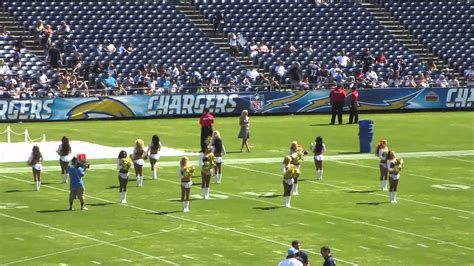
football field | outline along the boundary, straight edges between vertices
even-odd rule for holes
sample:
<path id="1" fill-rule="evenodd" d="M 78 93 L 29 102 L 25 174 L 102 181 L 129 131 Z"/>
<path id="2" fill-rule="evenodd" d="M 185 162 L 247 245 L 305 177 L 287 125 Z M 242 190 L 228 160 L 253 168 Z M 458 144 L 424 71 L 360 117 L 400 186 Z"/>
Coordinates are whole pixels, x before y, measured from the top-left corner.
<path id="1" fill-rule="evenodd" d="M 152 180 L 148 161 L 144 173 L 144 186 L 138 188 L 131 169 L 127 204 L 118 203 L 119 197 L 115 153 L 108 159 L 92 160 L 85 177 L 87 211 L 80 211 L 76 199 L 74 212 L 68 210 L 69 186 L 61 183 L 58 161 L 44 161 L 41 191 L 35 191 L 31 171 L 24 162 L 0 163 L 0 265 L 276 265 L 284 258 L 292 240 L 298 239 L 308 254 L 312 265 L 323 265 L 319 250 L 322 245 L 330 246 L 338 265 L 474 265 L 474 192 L 474 112 L 435 112 L 431 113 L 363 114 L 362 119 L 374 120 L 374 147 L 378 139 L 386 138 L 390 149 L 394 150 L 405 162 L 398 189 L 398 204 L 389 204 L 388 193 L 380 190 L 378 159 L 374 154 L 359 154 L 358 125 L 328 126 L 329 115 L 270 116 L 250 117 L 251 153 L 240 152 L 238 117 L 217 117 L 214 129 L 220 131 L 228 153 L 224 158 L 222 184 L 211 183 L 211 200 L 202 200 L 199 176 L 194 179 L 189 213 L 182 213 L 180 198 L 180 183 L 177 174 L 179 156 L 162 156 L 158 162 L 158 180 Z M 153 134 L 158 134 L 164 146 L 190 152 L 198 152 L 200 128 L 197 118 L 170 119 L 0 124 L 0 133 L 9 125 L 18 133 L 27 128 L 32 136 L 47 135 L 47 141 L 59 140 L 64 134 L 71 139 L 114 147 L 131 147 L 137 138 L 143 138 L 148 145 Z M 299 187 L 300 195 L 292 197 L 291 208 L 283 207 L 281 162 L 294 139 L 308 148 L 316 136 L 322 136 L 327 147 L 323 181 L 316 181 L 312 155 L 307 155 L 303 164 Z M 190 156 L 196 166 L 198 156 Z M 0 143 L 7 139 L 2 134 Z M 13 141 L 22 141 L 19 135 Z"/>

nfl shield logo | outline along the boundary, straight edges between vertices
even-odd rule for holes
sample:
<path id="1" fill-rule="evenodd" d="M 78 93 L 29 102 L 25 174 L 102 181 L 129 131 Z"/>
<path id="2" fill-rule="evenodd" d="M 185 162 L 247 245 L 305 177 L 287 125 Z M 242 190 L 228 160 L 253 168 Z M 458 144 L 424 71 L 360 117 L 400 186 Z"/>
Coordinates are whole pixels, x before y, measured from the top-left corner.
<path id="1" fill-rule="evenodd" d="M 264 95 L 255 94 L 250 96 L 250 110 L 255 111 L 257 111 L 263 108 L 264 104 Z"/>

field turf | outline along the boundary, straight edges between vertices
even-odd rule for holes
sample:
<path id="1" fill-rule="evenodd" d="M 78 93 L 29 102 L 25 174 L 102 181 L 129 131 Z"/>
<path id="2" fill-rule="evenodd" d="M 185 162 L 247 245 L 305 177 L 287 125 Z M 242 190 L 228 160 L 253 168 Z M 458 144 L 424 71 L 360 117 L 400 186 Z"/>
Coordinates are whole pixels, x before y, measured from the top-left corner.
<path id="1" fill-rule="evenodd" d="M 40 192 L 35 192 L 31 173 L 24 163 L 0 163 L 0 264 L 39 265 L 135 265 L 276 265 L 285 256 L 292 239 L 298 239 L 309 255 L 312 265 L 323 265 L 319 250 L 322 245 L 330 245 L 338 265 L 474 265 L 473 213 L 474 141 L 474 113 L 470 112 L 383 114 L 365 114 L 360 117 L 375 121 L 374 141 L 386 137 L 392 150 L 406 155 L 398 191 L 398 204 L 388 204 L 388 193 L 380 190 L 377 158 L 358 158 L 358 125 L 328 126 L 328 115 L 314 115 L 251 117 L 251 153 L 240 153 L 238 117 L 216 118 L 215 129 L 220 131 L 228 152 L 224 159 L 223 184 L 211 184 L 211 200 L 200 199 L 200 177 L 194 180 L 190 213 L 182 213 L 177 168 L 179 157 L 161 157 L 158 163 L 159 179 L 150 181 L 151 169 L 146 165 L 144 186 L 137 189 L 132 170 L 127 205 L 118 203 L 118 185 L 114 159 L 94 160 L 85 178 L 87 211 L 80 211 L 76 199 L 74 211 L 67 211 L 68 185 L 60 184 L 59 166 L 56 161 L 45 162 L 43 166 L 57 166 L 57 169 L 42 172 L 43 184 Z M 153 134 L 159 134 L 164 146 L 198 152 L 200 129 L 197 118 L 127 121 L 97 121 L 0 124 L 0 132 L 9 125 L 19 133 L 27 127 L 33 138 L 46 132 L 48 141 L 59 140 L 64 134 L 72 139 L 112 146 L 132 146 L 135 138 L 143 138 L 147 144 Z M 299 196 L 292 197 L 292 209 L 283 208 L 281 162 L 292 141 L 297 140 L 306 147 L 319 135 L 323 136 L 327 149 L 323 181 L 314 181 L 315 171 L 311 155 L 303 164 Z M 243 162 L 236 159 L 256 159 Z M 450 151 L 446 155 L 437 151 Z"/>

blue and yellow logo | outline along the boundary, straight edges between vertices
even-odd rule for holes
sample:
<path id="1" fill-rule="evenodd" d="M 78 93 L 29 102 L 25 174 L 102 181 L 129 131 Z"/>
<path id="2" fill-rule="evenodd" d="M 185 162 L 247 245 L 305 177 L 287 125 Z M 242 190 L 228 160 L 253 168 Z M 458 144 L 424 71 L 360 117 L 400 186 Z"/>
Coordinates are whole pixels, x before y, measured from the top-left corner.
<path id="1" fill-rule="evenodd" d="M 123 103 L 115 99 L 109 98 L 99 98 L 99 99 L 86 102 L 78 105 L 73 108 L 67 113 L 67 117 L 72 120 L 76 120 L 85 119 L 96 116 L 96 117 L 121 118 L 126 118 L 135 117 L 135 115 L 129 107 Z"/>

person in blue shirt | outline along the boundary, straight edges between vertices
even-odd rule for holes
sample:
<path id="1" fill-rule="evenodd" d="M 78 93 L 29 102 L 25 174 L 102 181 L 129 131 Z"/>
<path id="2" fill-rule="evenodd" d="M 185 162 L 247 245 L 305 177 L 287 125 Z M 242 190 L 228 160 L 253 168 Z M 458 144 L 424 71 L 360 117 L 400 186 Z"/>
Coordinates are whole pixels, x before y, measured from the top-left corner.
<path id="1" fill-rule="evenodd" d="M 332 257 L 330 248 L 328 246 L 325 246 L 321 247 L 321 254 L 325 261 L 324 262 L 323 266 L 336 266 L 336 262 L 333 257 Z"/>
<path id="2" fill-rule="evenodd" d="M 68 167 L 69 176 L 70 180 L 70 187 L 69 206 L 69 210 L 73 210 L 73 203 L 74 199 L 79 198 L 81 205 L 81 210 L 89 210 L 85 206 L 84 195 L 84 184 L 83 179 L 87 167 L 86 163 L 74 157 L 71 161 L 71 163 Z"/>

